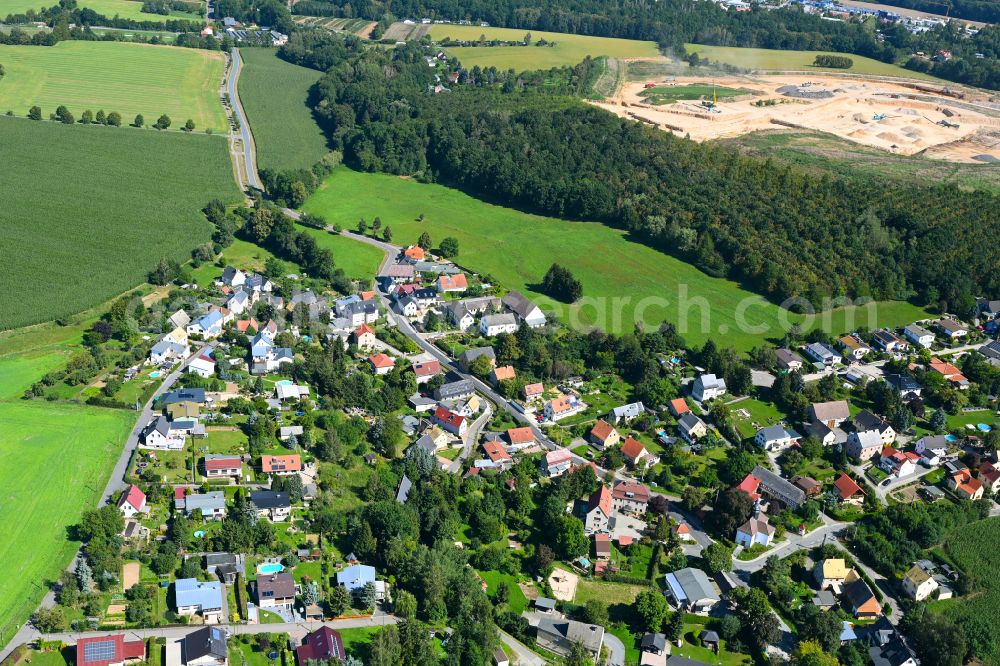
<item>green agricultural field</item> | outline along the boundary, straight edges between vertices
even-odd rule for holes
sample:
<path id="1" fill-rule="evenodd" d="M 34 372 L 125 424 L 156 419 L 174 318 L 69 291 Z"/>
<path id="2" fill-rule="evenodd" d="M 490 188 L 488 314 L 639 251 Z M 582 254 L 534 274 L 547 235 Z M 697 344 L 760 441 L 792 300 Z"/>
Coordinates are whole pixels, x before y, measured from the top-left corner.
<path id="1" fill-rule="evenodd" d="M 528 46 L 471 47 L 456 47 L 447 49 L 450 54 L 458 58 L 465 67 L 470 68 L 477 65 L 483 67 L 494 66 L 501 69 L 511 68 L 520 71 L 543 69 L 578 64 L 587 56 L 606 56 L 618 58 L 637 57 L 654 57 L 660 54 L 654 42 L 493 27 L 446 25 L 435 25 L 430 27 L 429 34 L 435 41 L 450 38 L 454 40 L 478 40 L 483 34 L 487 40 L 520 41 L 530 32 L 533 44 Z M 555 42 L 555 46 L 534 46 L 539 39 Z"/>
<path id="2" fill-rule="evenodd" d="M 260 168 L 287 169 L 309 168 L 327 153 L 327 140 L 315 120 L 307 103 L 310 89 L 322 76 L 321 72 L 292 64 L 279 59 L 273 49 L 249 48 L 239 50 L 246 64 L 239 77 L 239 94 L 253 134 Z"/>
<path id="3" fill-rule="evenodd" d="M 14 46 L 0 45 L 0 61 L 8 72 L 0 84 L 0 113 L 12 110 L 17 116 L 25 116 L 32 105 L 39 105 L 45 118 L 60 105 L 65 105 L 78 120 L 84 110 L 118 111 L 124 123 L 131 123 L 136 114 L 142 114 L 149 126 L 164 112 L 172 121 L 172 129 L 179 129 L 188 118 L 193 120 L 197 130 L 227 131 L 228 126 L 218 92 L 223 78 L 224 54 L 203 50 L 116 42 L 64 41 L 52 47 Z"/>
<path id="4" fill-rule="evenodd" d="M 434 242 L 453 235 L 460 243 L 459 264 L 493 277 L 506 287 L 526 291 L 548 308 L 556 308 L 561 318 L 573 326 L 597 326 L 617 332 L 631 331 L 637 319 L 652 326 L 666 320 L 676 323 L 689 344 L 699 344 L 711 336 L 721 344 L 747 350 L 767 337 L 782 337 L 785 327 L 800 321 L 805 327 L 820 325 L 836 334 L 863 325 L 898 325 L 926 317 L 922 310 L 906 303 L 893 302 L 873 304 L 874 317 L 868 318 L 868 308 L 837 309 L 806 320 L 781 309 L 728 280 L 709 277 L 689 264 L 628 239 L 625 233 L 598 223 L 561 221 L 488 204 L 449 188 L 381 174 L 366 174 L 340 167 L 304 205 L 306 211 L 325 216 L 328 221 L 352 229 L 361 216 L 370 221 L 377 215 L 393 230 L 394 244 L 413 244 L 424 230 L 429 232 Z M 540 297 L 537 285 L 554 260 L 568 267 L 583 284 L 584 299 L 569 308 Z M 740 321 L 760 327 L 744 331 Z M 421 213 L 426 216 L 424 223 L 416 220 Z"/>
<path id="5" fill-rule="evenodd" d="M 688 53 L 697 53 L 700 58 L 748 69 L 772 71 L 789 71 L 844 72 L 882 76 L 887 76 L 936 81 L 941 80 L 927 74 L 906 69 L 900 66 L 857 55 L 822 51 L 799 51 L 768 49 L 710 46 L 697 44 L 684 44 Z M 853 61 L 853 65 L 849 70 L 814 67 L 813 63 L 817 55 L 835 55 L 848 57 Z"/>
<path id="6" fill-rule="evenodd" d="M 95 506 L 136 416 L 131 412 L 63 404 L 21 401 L 19 397 L 25 388 L 64 361 L 80 329 L 62 329 L 63 337 L 40 329 L 35 349 L 21 336 L 6 336 L 0 340 L 0 436 L 0 485 L 5 489 L 0 504 L 0 561 L 4 561 L 8 574 L 0 580 L 0 631 L 25 620 L 47 590 L 46 582 L 56 579 L 79 545 L 66 539 L 66 528 L 76 523 L 84 509 Z M 21 350 L 15 354 L 7 354 L 10 348 Z"/>
<path id="7" fill-rule="evenodd" d="M 1000 582 L 996 574 L 1000 561 L 1000 551 L 996 548 L 1000 535 L 1000 519 L 995 517 L 964 526 L 951 533 L 945 541 L 946 552 L 965 574 L 974 577 L 976 592 L 968 597 L 933 603 L 932 608 L 943 611 L 960 623 L 975 622 L 979 627 L 976 635 L 995 636 L 1000 629 Z M 994 648 L 990 654 L 976 654 L 985 664 L 1000 664 L 1000 650 L 995 641 L 990 644 Z"/>
<path id="8" fill-rule="evenodd" d="M 210 238 L 210 226 L 199 210 L 212 198 L 235 202 L 241 197 L 235 185 L 226 141 L 222 137 L 113 128 L 74 126 L 1 117 L 0 122 L 0 164 L 4 164 L 4 177 L 0 179 L 0 227 L 5 230 L 0 252 L 0 328 L 13 328 L 79 313 L 142 282 L 161 257 L 187 259 L 192 248 Z"/>
<path id="9" fill-rule="evenodd" d="M 168 19 L 183 19 L 198 20 L 202 19 L 202 14 L 173 11 L 169 17 L 141 12 L 143 0 L 80 0 L 77 5 L 83 8 L 89 8 L 102 15 L 111 18 L 117 16 L 121 18 L 142 21 L 164 21 Z M 23 13 L 30 9 L 37 10 L 59 4 L 53 0 L 5 0 L 0 7 L 0 17 L 4 17 L 9 14 Z"/>

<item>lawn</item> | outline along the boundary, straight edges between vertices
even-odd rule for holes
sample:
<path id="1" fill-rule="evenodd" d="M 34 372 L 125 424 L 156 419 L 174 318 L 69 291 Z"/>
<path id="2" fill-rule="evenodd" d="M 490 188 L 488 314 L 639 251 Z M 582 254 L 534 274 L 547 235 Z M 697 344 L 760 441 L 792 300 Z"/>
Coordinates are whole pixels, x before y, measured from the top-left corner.
<path id="1" fill-rule="evenodd" d="M 684 44 L 688 53 L 697 53 L 700 58 L 749 69 L 773 71 L 790 71 L 843 72 L 937 81 L 941 81 L 930 75 L 909 70 L 894 64 L 887 63 L 857 55 L 820 51 L 806 51 L 710 46 L 695 44 Z M 834 69 L 814 67 L 812 63 L 817 55 L 836 55 L 849 57 L 854 63 L 850 69 Z"/>
<path id="2" fill-rule="evenodd" d="M 32 105 L 40 105 L 44 118 L 64 104 L 78 120 L 85 109 L 120 112 L 124 123 L 131 123 L 136 114 L 142 114 L 149 126 L 164 112 L 172 119 L 172 129 L 179 129 L 187 119 L 192 119 L 198 131 L 208 128 L 221 132 L 227 131 L 227 121 L 218 93 L 223 78 L 224 58 L 221 53 L 203 50 L 116 42 L 64 41 L 52 47 L 14 46 L 0 45 L 0 60 L 8 71 L 0 86 L 0 113 L 11 109 L 17 116 L 25 116 Z"/>
<path id="3" fill-rule="evenodd" d="M 506 582 L 509 594 L 508 601 L 509 610 L 519 615 L 527 608 L 528 602 L 515 577 L 511 575 L 496 571 L 478 571 L 478 572 L 487 585 L 487 594 L 492 597 L 495 593 L 501 582 Z"/>
<path id="4" fill-rule="evenodd" d="M 96 505 L 108 476 L 136 417 L 132 412 L 50 403 L 13 401 L 0 401 L 0 459 L 0 484 L 4 489 L 0 507 L 0 561 L 4 562 L 7 575 L 0 579 L 0 627 L 26 620 L 47 590 L 47 582 L 56 579 L 80 544 L 67 539 L 66 528 L 76 523 L 84 510 Z M 0 376 L 4 377 L 2 394 L 8 397 L 13 387 L 4 376 L 7 360 L 0 360 Z"/>
<path id="5" fill-rule="evenodd" d="M 244 48 L 239 51 L 245 63 L 238 82 L 240 99 L 247 115 L 254 138 L 260 168 L 285 169 L 310 168 L 328 152 L 326 137 L 314 119 L 308 101 L 310 88 L 322 77 L 322 72 L 292 64 L 280 59 L 274 49 Z"/>
<path id="6" fill-rule="evenodd" d="M 521 71 L 576 65 L 586 57 L 607 56 L 618 58 L 639 57 L 653 57 L 660 55 L 655 42 L 568 34 L 505 28 L 450 25 L 433 25 L 428 33 L 435 41 L 450 38 L 454 40 L 474 41 L 485 35 L 488 40 L 521 41 L 527 33 L 531 34 L 532 44 L 528 46 L 464 47 L 447 48 L 449 54 L 457 57 L 465 68 L 494 66 L 501 69 L 513 69 Z M 540 38 L 556 44 L 553 46 L 535 46 Z"/>
<path id="7" fill-rule="evenodd" d="M 143 3 L 141 0 L 80 0 L 79 7 L 92 9 L 99 14 L 113 19 L 117 14 L 120 18 L 141 21 L 164 21 L 168 19 L 183 19 L 200 20 L 202 15 L 186 12 L 172 11 L 169 17 L 150 13 L 145 13 L 141 11 Z M 0 13 L 0 17 L 15 13 L 23 13 L 30 9 L 39 10 L 59 3 L 48 0 L 4 0 Z"/>
<path id="8" fill-rule="evenodd" d="M 598 600 L 610 605 L 621 604 L 628 605 L 632 604 L 639 593 L 648 588 L 641 585 L 597 581 L 589 579 L 580 579 L 573 602 L 578 605 L 584 605 L 591 600 Z"/>
<path id="9" fill-rule="evenodd" d="M 356 279 L 362 278 L 373 279 L 376 274 L 384 256 L 382 251 L 372 246 L 358 242 L 347 237 L 308 227 L 300 226 L 299 229 L 313 236 L 317 241 L 319 246 L 330 250 L 334 258 L 335 266 L 344 270 L 349 277 Z"/>
<path id="10" fill-rule="evenodd" d="M 737 89 L 722 87 L 716 87 L 705 84 L 693 84 L 680 86 L 657 86 L 643 90 L 640 95 L 653 104 L 669 104 L 679 100 L 698 100 L 702 99 L 711 100 L 714 96 L 719 99 L 723 99 L 735 97 L 745 93 Z"/>
<path id="11" fill-rule="evenodd" d="M 0 250 L 0 328 L 12 328 L 72 315 L 107 300 L 143 282 L 160 258 L 188 259 L 192 248 L 209 239 L 211 227 L 199 210 L 211 199 L 239 200 L 224 138 L 123 129 L 75 126 L 0 117 L 0 164 L 4 164 L 4 176 L 0 181 L 0 227 L 5 231 Z"/>
<path id="12" fill-rule="evenodd" d="M 472 270 L 488 274 L 508 288 L 522 290 L 573 327 L 582 328 L 597 326 L 616 333 L 631 332 L 637 320 L 653 328 L 663 321 L 675 322 L 688 344 L 699 345 L 711 336 L 720 336 L 725 345 L 747 351 L 767 337 L 781 337 L 787 326 L 800 321 L 805 329 L 817 324 L 837 334 L 859 326 L 901 325 L 926 316 L 921 309 L 903 302 L 876 303 L 870 308 L 842 308 L 811 317 L 812 322 L 783 310 L 728 280 L 709 277 L 691 265 L 632 240 L 623 232 L 598 223 L 566 221 L 529 214 L 483 202 L 454 189 L 381 174 L 367 174 L 339 167 L 302 208 L 306 211 L 325 216 L 329 222 L 353 229 L 360 217 L 370 220 L 377 216 L 393 230 L 395 244 L 413 244 L 424 230 L 437 242 L 449 235 L 459 240 L 460 253 L 456 261 Z M 555 260 L 570 269 L 583 286 L 584 299 L 568 308 L 541 296 L 536 285 Z"/>

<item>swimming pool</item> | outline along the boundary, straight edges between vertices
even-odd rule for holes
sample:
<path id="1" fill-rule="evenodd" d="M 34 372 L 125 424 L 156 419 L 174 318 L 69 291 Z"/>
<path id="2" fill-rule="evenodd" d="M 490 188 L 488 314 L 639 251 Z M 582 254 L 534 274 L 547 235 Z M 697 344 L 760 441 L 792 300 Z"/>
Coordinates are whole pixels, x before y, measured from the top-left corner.
<path id="1" fill-rule="evenodd" d="M 284 379 L 286 380 L 280 380 L 276 382 L 276 385 L 292 385 L 295 383 L 291 380 L 290 380 Z"/>
<path id="2" fill-rule="evenodd" d="M 157 378 L 162 375 L 162 371 L 158 370 L 151 372 L 149 376 L 151 378 Z"/>
<path id="3" fill-rule="evenodd" d="M 955 436 L 951 434 L 947 434 L 946 436 L 945 434 L 945 440 L 949 442 L 954 442 L 958 441 L 958 437 Z"/>
<path id="4" fill-rule="evenodd" d="M 258 573 L 265 574 L 278 573 L 284 570 L 284 566 L 279 563 L 269 563 L 258 566 Z"/>
<path id="5" fill-rule="evenodd" d="M 989 432 L 993 429 L 990 425 L 982 423 L 978 423 L 976 427 L 982 432 Z"/>
<path id="6" fill-rule="evenodd" d="M 205 536 L 205 532 L 201 530 L 200 530 L 193 532 L 193 536 L 196 538 L 202 538 Z"/>

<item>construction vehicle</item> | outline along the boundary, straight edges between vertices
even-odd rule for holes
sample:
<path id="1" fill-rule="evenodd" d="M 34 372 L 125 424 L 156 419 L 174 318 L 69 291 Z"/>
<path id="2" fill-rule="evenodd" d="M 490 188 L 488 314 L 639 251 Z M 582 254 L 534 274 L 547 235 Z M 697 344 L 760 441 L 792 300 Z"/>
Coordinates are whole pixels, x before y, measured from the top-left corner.
<path id="1" fill-rule="evenodd" d="M 881 114 L 877 113 L 873 115 L 873 120 L 876 121 L 880 121 L 885 119 L 886 118 L 886 114 L 882 113 Z"/>
<path id="2" fill-rule="evenodd" d="M 944 127 L 957 129 L 961 126 L 959 124 L 948 121 L 949 120 L 941 119 L 937 124 Z"/>
<path id="3" fill-rule="evenodd" d="M 644 89 L 647 89 L 653 88 L 657 85 L 654 83 L 647 83 L 643 85 Z"/>

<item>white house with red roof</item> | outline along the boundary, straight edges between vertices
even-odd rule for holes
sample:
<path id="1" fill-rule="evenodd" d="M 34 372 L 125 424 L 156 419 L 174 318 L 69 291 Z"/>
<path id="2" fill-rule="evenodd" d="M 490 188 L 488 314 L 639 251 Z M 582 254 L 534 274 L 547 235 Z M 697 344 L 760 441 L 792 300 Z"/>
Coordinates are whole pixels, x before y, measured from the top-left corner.
<path id="1" fill-rule="evenodd" d="M 915 473 L 920 458 L 919 454 L 912 452 L 902 452 L 890 446 L 887 446 L 882 449 L 880 457 L 880 467 L 889 474 L 897 479 L 902 478 Z"/>
<path id="2" fill-rule="evenodd" d="M 367 324 L 363 324 L 355 329 L 352 334 L 352 338 L 358 348 L 364 350 L 374 349 L 377 339 L 373 329 Z"/>
<path id="3" fill-rule="evenodd" d="M 542 383 L 526 384 L 523 390 L 525 399 L 529 401 L 539 398 L 544 394 L 544 386 Z"/>
<path id="4" fill-rule="evenodd" d="M 433 422 L 446 431 L 459 436 L 464 436 L 468 428 L 467 419 L 463 416 L 452 411 L 442 406 L 438 406 L 435 411 L 433 417 Z"/>
<path id="5" fill-rule="evenodd" d="M 991 463 L 987 462 L 980 465 L 978 480 L 986 487 L 990 488 L 994 494 L 1000 491 L 1000 470 Z"/>
<path id="6" fill-rule="evenodd" d="M 842 473 L 834 483 L 834 488 L 837 494 L 837 498 L 840 503 L 857 506 L 863 505 L 865 493 L 857 482 L 845 473 Z"/>
<path id="7" fill-rule="evenodd" d="M 527 446 L 536 443 L 536 439 L 534 433 L 530 427 L 521 427 L 517 428 L 508 429 L 507 432 L 508 439 L 512 446 Z"/>
<path id="8" fill-rule="evenodd" d="M 430 360 L 428 361 L 414 363 L 412 367 L 415 375 L 416 379 L 418 385 L 426 382 L 435 376 L 441 373 L 441 366 L 439 360 Z"/>
<path id="9" fill-rule="evenodd" d="M 393 370 L 395 366 L 394 360 L 389 356 L 383 353 L 378 353 L 369 357 L 368 360 L 372 368 L 376 375 L 383 375 L 387 374 Z"/>
<path id="10" fill-rule="evenodd" d="M 205 476 L 209 478 L 240 477 L 242 473 L 242 461 L 240 456 L 219 454 L 209 454 L 204 457 L 203 463 Z"/>
<path id="11" fill-rule="evenodd" d="M 589 534 L 606 531 L 608 530 L 611 517 L 613 513 L 613 500 L 611 490 L 606 486 L 602 484 L 599 488 L 591 494 L 588 500 L 585 518 L 585 531 Z"/>
<path id="12" fill-rule="evenodd" d="M 559 449 L 546 453 L 541 470 L 550 478 L 555 478 L 560 476 L 570 470 L 573 465 L 573 454 L 567 449 Z"/>
<path id="13" fill-rule="evenodd" d="M 122 494 L 118 502 L 117 506 L 125 518 L 130 518 L 144 511 L 147 505 L 147 500 L 146 496 L 137 486 L 133 484 Z"/>
<path id="14" fill-rule="evenodd" d="M 609 447 L 617 445 L 621 440 L 620 434 L 614 426 L 600 418 L 590 431 L 588 438 L 591 443 L 596 447 L 602 450 Z"/>
<path id="15" fill-rule="evenodd" d="M 457 293 L 466 291 L 469 287 L 465 273 L 459 273 L 455 275 L 442 275 L 436 280 L 435 284 L 436 288 L 439 293 Z"/>
<path id="16" fill-rule="evenodd" d="M 497 467 L 502 469 L 505 468 L 513 462 L 513 459 L 502 443 L 494 440 L 483 443 L 483 448 L 489 460 Z"/>

